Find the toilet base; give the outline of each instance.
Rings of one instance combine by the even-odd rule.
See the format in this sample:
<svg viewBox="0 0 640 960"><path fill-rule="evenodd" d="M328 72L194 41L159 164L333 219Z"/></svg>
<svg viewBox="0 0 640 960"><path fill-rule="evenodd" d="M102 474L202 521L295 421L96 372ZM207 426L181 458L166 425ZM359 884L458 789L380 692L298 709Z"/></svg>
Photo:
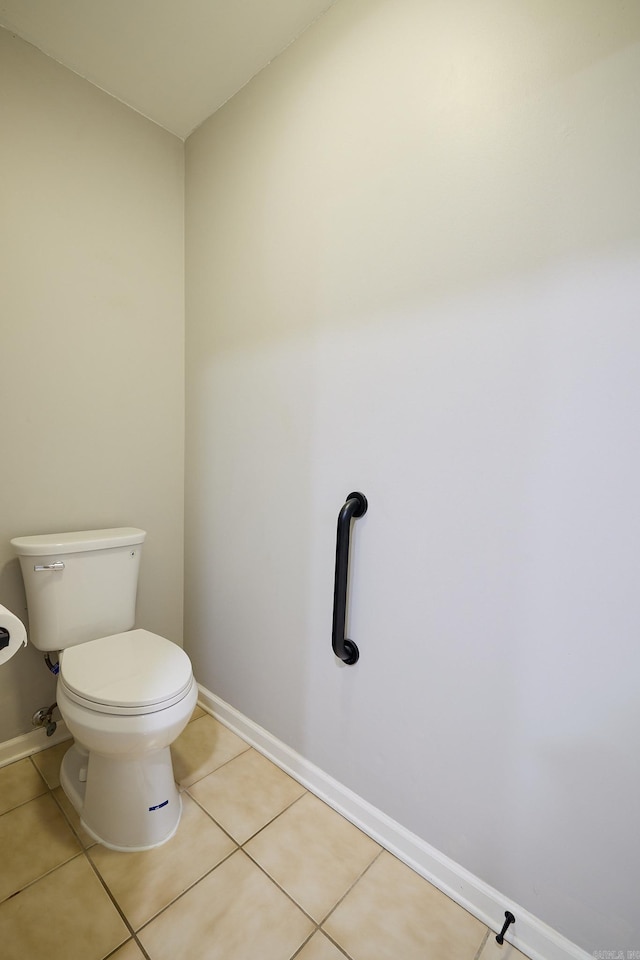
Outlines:
<svg viewBox="0 0 640 960"><path fill-rule="evenodd" d="M61 765L61 786L80 817L81 824L94 839L110 849L130 852L150 849L166 842L175 834L180 821L182 802L173 777L173 771L169 746L150 753L138 759L114 758L91 752L76 744L66 753ZM82 780L86 768L86 783Z"/></svg>

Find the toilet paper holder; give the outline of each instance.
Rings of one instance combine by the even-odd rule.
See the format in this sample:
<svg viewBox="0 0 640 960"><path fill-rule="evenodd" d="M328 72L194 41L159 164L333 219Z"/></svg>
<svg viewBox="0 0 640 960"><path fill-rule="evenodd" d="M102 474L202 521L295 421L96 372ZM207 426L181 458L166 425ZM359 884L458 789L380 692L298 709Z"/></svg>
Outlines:
<svg viewBox="0 0 640 960"><path fill-rule="evenodd" d="M27 644L27 638L25 626L18 617L0 603L0 665L2 665L14 656L21 648Z"/></svg>

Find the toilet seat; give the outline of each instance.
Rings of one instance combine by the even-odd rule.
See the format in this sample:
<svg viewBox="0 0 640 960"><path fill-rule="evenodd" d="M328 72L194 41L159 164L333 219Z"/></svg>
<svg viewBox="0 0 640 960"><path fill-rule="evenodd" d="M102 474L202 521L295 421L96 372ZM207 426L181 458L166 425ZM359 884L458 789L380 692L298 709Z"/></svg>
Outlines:
<svg viewBox="0 0 640 960"><path fill-rule="evenodd" d="M182 649L165 638L142 629L135 630L100 638L68 648L61 653L59 681L70 700L90 710L112 715L135 715L153 713L167 708L183 699L190 691L194 683L190 660Z"/></svg>

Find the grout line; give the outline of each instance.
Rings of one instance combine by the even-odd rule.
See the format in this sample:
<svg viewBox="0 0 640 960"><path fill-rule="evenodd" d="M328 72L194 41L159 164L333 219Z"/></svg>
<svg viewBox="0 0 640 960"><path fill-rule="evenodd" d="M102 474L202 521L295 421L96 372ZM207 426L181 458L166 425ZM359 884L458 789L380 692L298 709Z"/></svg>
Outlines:
<svg viewBox="0 0 640 960"><path fill-rule="evenodd" d="M110 960L117 952L119 950L128 943L129 943L131 938L125 940L123 944L120 944L105 956L101 960Z"/></svg>
<svg viewBox="0 0 640 960"><path fill-rule="evenodd" d="M145 960L151 960L151 959L135 935L133 937L126 940L103 958L101 960L110 960L125 946L132 941L138 946Z"/></svg>
<svg viewBox="0 0 640 960"><path fill-rule="evenodd" d="M1 900L0 903L5 903L12 898L17 896L40 881L56 872L56 871L70 863L75 859L82 855L84 851L79 851L67 859L58 864L26 883L20 888Z"/></svg>
<svg viewBox="0 0 640 960"><path fill-rule="evenodd" d="M133 926L126 916L124 912L120 907L114 895L111 891L106 881L100 873L96 865L91 858L88 851L84 851L85 856L123 921L131 934L131 939L133 939L142 953L145 960L152 960L144 948L137 935L144 927L150 923L165 910L179 899L190 889L198 883L202 876L156 914L147 921L137 930ZM107 956L111 956L125 944L128 940L123 943L118 945L113 953ZM96 844L93 846L100 846L100 844Z"/></svg>
<svg viewBox="0 0 640 960"><path fill-rule="evenodd" d="M202 881L238 852L240 848L236 846L236 848L226 855L217 863L194 881L174 898L140 926L134 933L134 939L144 929L177 902Z"/></svg>
<svg viewBox="0 0 640 960"><path fill-rule="evenodd" d="M240 846L239 842L226 830L222 824L217 821L210 811L206 810L199 801L188 792L188 790L184 791L192 802L216 825L236 846L238 849Z"/></svg>
<svg viewBox="0 0 640 960"><path fill-rule="evenodd" d="M306 791L298 797L297 797L292 801L270 820L257 830L253 834L240 844L239 844L242 848L256 837L260 835L265 829L271 825L287 811L291 809L296 804L301 801L308 791Z"/></svg>
<svg viewBox="0 0 640 960"><path fill-rule="evenodd" d="M51 792L47 787L43 792L18 803L6 810L0 813L0 819L28 804L45 796Z"/></svg>
<svg viewBox="0 0 640 960"><path fill-rule="evenodd" d="M306 947L312 938L317 933L319 928L316 927L290 957L289 960L293 960L300 955L301 951Z"/></svg>
<svg viewBox="0 0 640 960"><path fill-rule="evenodd" d="M476 953L474 956L473 960L479 960L480 957L483 951L489 937L491 933L491 929L487 928L486 932Z"/></svg>
<svg viewBox="0 0 640 960"><path fill-rule="evenodd" d="M318 926L300 946L288 960L295 960L295 958L299 957L302 952L316 934L326 938L340 953L347 960L352 960L349 954L346 953L343 948L336 943Z"/></svg>
<svg viewBox="0 0 640 960"><path fill-rule="evenodd" d="M27 759L30 761L31 765L38 775L41 780L47 788L47 789L51 789L43 774L35 762L33 758L34 755L29 755ZM20 762L19 759L18 761L14 761L14 763Z"/></svg>
<svg viewBox="0 0 640 960"><path fill-rule="evenodd" d="M261 827L241 844L239 845L243 847L276 821L280 817L302 799L308 791L305 789L303 794L293 800L289 803L277 814Z"/></svg>
<svg viewBox="0 0 640 960"><path fill-rule="evenodd" d="M213 815L198 803L197 799L189 793L189 788L184 788L190 797L210 818L225 833L251 861L314 925L314 929L293 956L297 956L306 944L316 932L321 931L340 951L344 956L348 957L344 950L328 936L321 926L379 858L385 849L381 847L371 861L357 877L322 920L318 921L312 916L305 909L251 854L244 846L251 841L311 792L300 784L303 790L302 794L293 800L270 820L244 841L240 843L217 821ZM233 761L234 757L226 763ZM250 745L249 749L253 749Z"/></svg>
<svg viewBox="0 0 640 960"><path fill-rule="evenodd" d="M97 867L93 861L87 850L84 850L84 854L89 864L108 896L130 933L135 937L135 932L123 911L120 907L114 895L100 873Z"/></svg>
<svg viewBox="0 0 640 960"><path fill-rule="evenodd" d="M151 960L149 955L135 933L133 939L137 945L143 956L147 960Z"/></svg>
<svg viewBox="0 0 640 960"><path fill-rule="evenodd" d="M240 756L253 749L250 744L246 744L246 748L223 762L218 766L213 769L206 772L202 776L186 785L180 783L177 779L175 782L180 792L188 791L189 789L219 770L231 763Z"/></svg>
<svg viewBox="0 0 640 960"><path fill-rule="evenodd" d="M268 879L272 883L307 917L314 925L314 932L319 929L322 921L318 921L308 913L294 897L284 888L267 871L250 853L242 848L240 848L242 853L250 859L250 860Z"/></svg>
<svg viewBox="0 0 640 960"><path fill-rule="evenodd" d="M314 924L315 928L311 935L317 931L321 931L332 943L334 942L322 928L322 926L338 906L374 864L384 851L380 849L374 858L358 876L336 903L320 921L316 920L293 896L290 892L285 889L250 853L241 846L241 850L290 901ZM342 948L338 948L343 952Z"/></svg>
<svg viewBox="0 0 640 960"><path fill-rule="evenodd" d="M321 932L324 937L337 949L348 959L346 960L352 960L351 955L348 954L340 944L335 941L322 927Z"/></svg>
<svg viewBox="0 0 640 960"><path fill-rule="evenodd" d="M323 925L340 905L357 884L373 866L385 851L382 847L377 854L363 871L359 875L344 894L340 898L327 914L322 921ZM327 936L334 942L327 932L323 928L323 933Z"/></svg>
<svg viewBox="0 0 640 960"><path fill-rule="evenodd" d="M295 798L291 801L280 811L248 837L242 841L237 840L224 826L215 816L211 811L207 810L197 798L190 793L191 788L201 781L196 782L183 790L197 806L228 836L238 847L242 848L278 819L283 814L310 792L300 785L303 791L301 795ZM212 771L213 774L218 771Z"/></svg>
<svg viewBox="0 0 640 960"><path fill-rule="evenodd" d="M48 789L54 802L57 806L81 848L82 852L86 852L92 846L96 845L97 841L92 841L89 847L86 846L81 837L79 831L82 827L79 819L79 829L74 826L67 812L54 794L54 790L59 789L57 787Z"/></svg>

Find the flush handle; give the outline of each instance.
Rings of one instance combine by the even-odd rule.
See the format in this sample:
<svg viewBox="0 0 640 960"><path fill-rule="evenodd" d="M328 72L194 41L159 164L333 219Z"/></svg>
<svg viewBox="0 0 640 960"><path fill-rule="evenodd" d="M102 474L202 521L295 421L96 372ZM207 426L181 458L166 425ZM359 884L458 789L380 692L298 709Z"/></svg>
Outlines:
<svg viewBox="0 0 640 960"><path fill-rule="evenodd" d="M50 564L38 565L34 565L34 571L37 572L53 570L54 571L62 571L65 567L65 563L62 561L56 561Z"/></svg>

